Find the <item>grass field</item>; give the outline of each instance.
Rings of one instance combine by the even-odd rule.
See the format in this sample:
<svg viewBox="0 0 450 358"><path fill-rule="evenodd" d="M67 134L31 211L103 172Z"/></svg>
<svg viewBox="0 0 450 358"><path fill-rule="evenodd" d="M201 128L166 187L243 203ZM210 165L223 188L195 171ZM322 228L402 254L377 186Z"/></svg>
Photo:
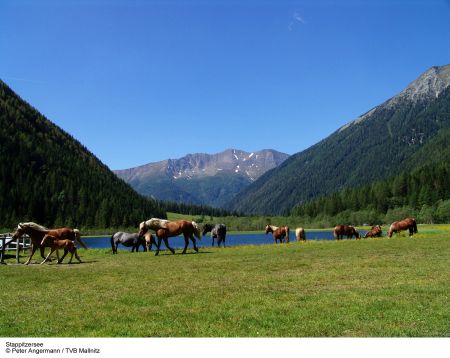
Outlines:
<svg viewBox="0 0 450 358"><path fill-rule="evenodd" d="M450 226L423 226L414 238L403 236L376 239L297 243L282 245L245 246L222 249L204 248L196 255L191 249L187 255L161 253L158 258L151 253L131 253L122 251L113 256L109 250L79 250L84 264L13 265L13 257L6 261L12 265L0 266L0 280L2 295L0 325L2 337L153 337L157 336L174 337L186 336L195 337L344 337L448 337L450 333Z"/></svg>

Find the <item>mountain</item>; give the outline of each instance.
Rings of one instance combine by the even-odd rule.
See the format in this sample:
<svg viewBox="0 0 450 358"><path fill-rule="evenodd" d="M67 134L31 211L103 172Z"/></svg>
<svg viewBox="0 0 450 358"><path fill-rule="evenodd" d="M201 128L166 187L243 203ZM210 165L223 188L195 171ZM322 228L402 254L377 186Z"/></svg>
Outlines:
<svg viewBox="0 0 450 358"><path fill-rule="evenodd" d="M47 226L103 227L134 226L145 218L156 216L165 217L165 212L159 208L159 204L138 194L127 184L118 178L88 150L70 135L48 120L12 91L4 82L0 81L0 227L14 228L18 222L34 221Z"/></svg>
<svg viewBox="0 0 450 358"><path fill-rule="evenodd" d="M115 170L115 174L131 185L135 190L144 195L151 196L163 200L208 205L219 207L228 201L244 188L254 181L267 171L281 164L289 155L272 150L263 150L250 153L235 149L228 149L223 152L215 154L208 154L200 153L187 155L179 159L170 159L133 168L122 170Z"/></svg>
<svg viewBox="0 0 450 358"><path fill-rule="evenodd" d="M444 129L450 127L450 65L432 67L415 80L402 92L342 127L325 139L306 150L292 156L274 171L268 171L227 204L225 208L253 214L257 213L274 214L287 213L295 206L325 195L347 188L361 186L377 180L381 180L412 168L425 164L431 160L439 160L420 150L431 140Z"/></svg>

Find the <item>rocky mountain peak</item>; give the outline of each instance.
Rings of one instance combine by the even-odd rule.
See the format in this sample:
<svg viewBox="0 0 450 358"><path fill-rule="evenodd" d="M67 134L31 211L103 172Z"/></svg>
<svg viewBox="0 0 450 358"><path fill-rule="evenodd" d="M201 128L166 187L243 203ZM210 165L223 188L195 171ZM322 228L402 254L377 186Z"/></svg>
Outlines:
<svg viewBox="0 0 450 358"><path fill-rule="evenodd" d="M450 84L450 64L442 66L434 66L430 68L422 74L397 95L388 100L382 104L372 109L351 122L345 125L338 130L340 132L352 126L353 125L369 119L379 110L384 109L390 109L394 108L402 102L407 102L416 103L420 101L428 101L437 98Z"/></svg>
<svg viewBox="0 0 450 358"><path fill-rule="evenodd" d="M407 88L398 95L392 99L407 99L411 101L416 102L422 99L437 98L442 91L446 89L450 84L450 64L443 66L433 66L415 80L409 84Z"/></svg>
<svg viewBox="0 0 450 358"><path fill-rule="evenodd" d="M246 152L241 150L230 148L222 152L214 154L198 153L190 154L178 159L168 159L160 162L147 164L139 167L115 171L115 173L126 181L130 181L135 178L151 175L158 173L164 173L167 177L175 179L190 179L194 177L202 177L213 176L220 173L226 173L243 175L252 181L256 179L267 171L277 166L289 157L289 155L271 149L267 149L254 152Z"/></svg>

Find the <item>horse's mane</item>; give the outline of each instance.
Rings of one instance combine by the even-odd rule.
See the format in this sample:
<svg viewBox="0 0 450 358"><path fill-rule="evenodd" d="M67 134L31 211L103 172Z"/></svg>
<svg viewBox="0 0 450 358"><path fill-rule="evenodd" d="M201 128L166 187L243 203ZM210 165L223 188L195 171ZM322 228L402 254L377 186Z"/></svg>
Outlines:
<svg viewBox="0 0 450 358"><path fill-rule="evenodd" d="M150 229L154 229L152 230L163 228L167 228L167 224L169 223L169 220L167 220L156 218L152 218L146 221L145 222L145 226Z"/></svg>
<svg viewBox="0 0 450 358"><path fill-rule="evenodd" d="M275 231L276 230L280 228L274 225L268 225L271 229Z"/></svg>
<svg viewBox="0 0 450 358"><path fill-rule="evenodd" d="M37 224L33 222L27 222L25 223L19 223L19 226L23 227L27 227L38 231L49 231L49 229L41 225Z"/></svg>

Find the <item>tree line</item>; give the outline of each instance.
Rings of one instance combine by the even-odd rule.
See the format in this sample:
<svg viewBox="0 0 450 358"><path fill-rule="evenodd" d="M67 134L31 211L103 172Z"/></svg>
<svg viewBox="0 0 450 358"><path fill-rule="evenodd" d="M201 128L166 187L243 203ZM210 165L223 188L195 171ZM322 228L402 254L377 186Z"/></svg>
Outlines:
<svg viewBox="0 0 450 358"><path fill-rule="evenodd" d="M385 223L401 219L406 216L415 216L421 223L443 223L450 222L450 163L442 162L438 164L424 166L411 172L405 172L385 180L373 182L369 185L351 189L346 189L295 207L291 212L291 216L300 217L305 222L320 221L360 225L364 223L370 224Z"/></svg>

